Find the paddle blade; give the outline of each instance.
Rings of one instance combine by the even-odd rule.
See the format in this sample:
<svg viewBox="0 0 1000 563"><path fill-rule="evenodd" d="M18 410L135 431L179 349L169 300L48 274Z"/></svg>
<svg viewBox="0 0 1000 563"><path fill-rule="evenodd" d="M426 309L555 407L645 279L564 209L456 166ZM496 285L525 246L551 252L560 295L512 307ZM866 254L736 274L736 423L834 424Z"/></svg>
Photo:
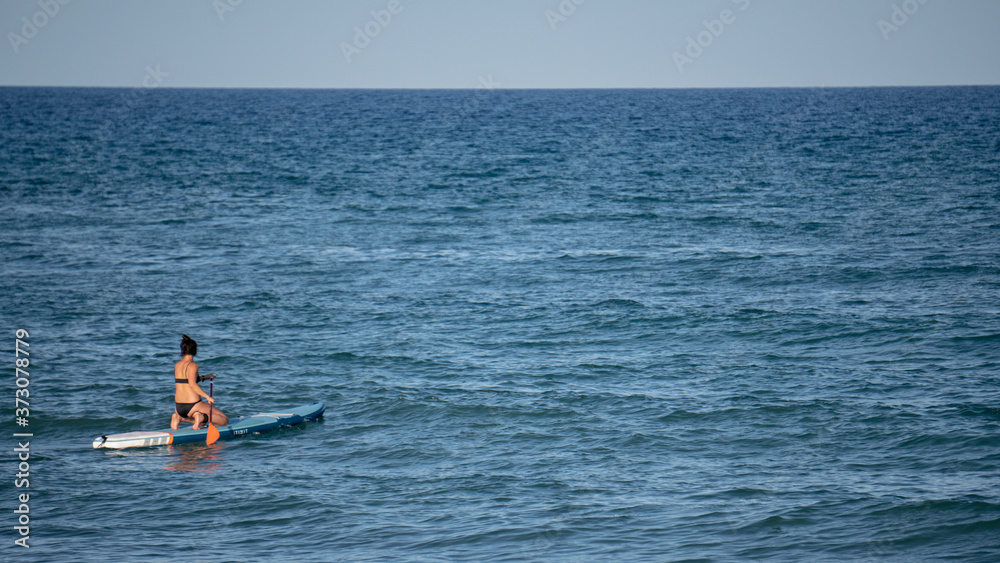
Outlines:
<svg viewBox="0 0 1000 563"><path fill-rule="evenodd" d="M214 425L210 424L207 431L207 437L206 442L208 446L214 443L220 438L220 434L218 429Z"/></svg>
<svg viewBox="0 0 1000 563"><path fill-rule="evenodd" d="M210 445L216 442L220 437L219 431L212 423L212 415L214 411L214 408L210 402L209 407L209 413L208 422L209 424L207 432L206 444ZM210 397L214 396L214 382L210 381Z"/></svg>

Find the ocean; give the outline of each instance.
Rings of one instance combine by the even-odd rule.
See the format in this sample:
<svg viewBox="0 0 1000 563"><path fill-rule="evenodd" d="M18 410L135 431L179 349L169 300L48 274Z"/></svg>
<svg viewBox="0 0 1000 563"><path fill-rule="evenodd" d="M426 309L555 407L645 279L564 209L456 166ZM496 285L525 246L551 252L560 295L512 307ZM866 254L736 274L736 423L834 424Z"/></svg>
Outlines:
<svg viewBox="0 0 1000 563"><path fill-rule="evenodd" d="M1000 557L1000 87L680 90L217 90L24 88L0 88L0 320L8 340L2 483L4 561L982 561ZM173 370L183 333L198 341L201 373L216 373L216 405L232 417L323 401L327 412L321 422L218 443L113 451L91 449L100 434L167 428L173 407ZM20 515L28 519L29 549L16 544Z"/></svg>

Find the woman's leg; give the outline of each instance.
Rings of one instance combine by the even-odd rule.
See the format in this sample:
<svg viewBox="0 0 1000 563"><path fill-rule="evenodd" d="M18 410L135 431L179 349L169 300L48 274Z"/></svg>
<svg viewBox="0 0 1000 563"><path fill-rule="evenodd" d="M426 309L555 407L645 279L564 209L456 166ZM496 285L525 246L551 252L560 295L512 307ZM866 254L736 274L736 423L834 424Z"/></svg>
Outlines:
<svg viewBox="0 0 1000 563"><path fill-rule="evenodd" d="M193 406L189 414L195 420L194 429L199 429L207 426L209 422L209 410L210 406L205 401ZM216 426L225 426L229 424L229 419L222 411L215 407L211 407L211 423ZM201 416L196 415L200 412Z"/></svg>
<svg viewBox="0 0 1000 563"><path fill-rule="evenodd" d="M218 426L225 426L229 424L229 420L227 416L220 410L212 406L212 417L211 421L213 425Z"/></svg>
<svg viewBox="0 0 1000 563"><path fill-rule="evenodd" d="M191 408L188 414L188 417L194 420L193 429L198 430L208 425L209 417L209 406L206 402L201 402Z"/></svg>

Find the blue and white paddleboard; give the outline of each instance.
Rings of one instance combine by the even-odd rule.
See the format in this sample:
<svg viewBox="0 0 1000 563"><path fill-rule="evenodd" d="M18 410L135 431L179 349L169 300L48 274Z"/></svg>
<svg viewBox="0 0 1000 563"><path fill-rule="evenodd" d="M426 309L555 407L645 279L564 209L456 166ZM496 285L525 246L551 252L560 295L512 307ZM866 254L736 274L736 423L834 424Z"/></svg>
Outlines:
<svg viewBox="0 0 1000 563"><path fill-rule="evenodd" d="M325 406L322 402L268 413L261 413L250 416L231 419L229 425L217 427L222 440L250 434L256 434L283 427L294 426L309 420L314 420L322 416ZM121 449L126 448L155 446L196 442L205 442L207 437L207 428L194 430L189 427L187 429L140 432L132 432L100 436L93 441L93 448Z"/></svg>

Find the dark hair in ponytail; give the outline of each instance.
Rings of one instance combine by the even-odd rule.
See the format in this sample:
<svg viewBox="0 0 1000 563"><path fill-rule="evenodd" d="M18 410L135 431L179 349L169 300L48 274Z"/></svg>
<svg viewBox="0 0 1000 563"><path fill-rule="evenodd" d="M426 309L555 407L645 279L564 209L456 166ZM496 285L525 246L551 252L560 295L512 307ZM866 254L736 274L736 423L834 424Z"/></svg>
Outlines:
<svg viewBox="0 0 1000 563"><path fill-rule="evenodd" d="M182 335L181 350L182 356L189 355L193 356L197 354L197 343L187 335Z"/></svg>

